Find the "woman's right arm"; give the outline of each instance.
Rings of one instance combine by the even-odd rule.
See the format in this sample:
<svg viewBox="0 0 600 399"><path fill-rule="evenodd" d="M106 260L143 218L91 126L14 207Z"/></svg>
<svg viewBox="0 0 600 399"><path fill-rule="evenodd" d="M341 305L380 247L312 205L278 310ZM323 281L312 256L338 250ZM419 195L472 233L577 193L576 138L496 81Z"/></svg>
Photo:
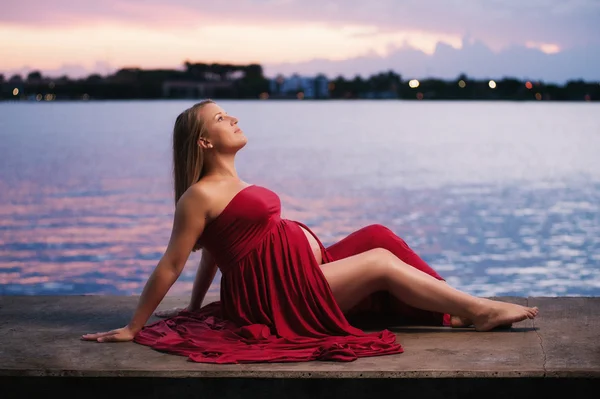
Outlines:
<svg viewBox="0 0 600 399"><path fill-rule="evenodd" d="M128 325L122 328L101 333L83 335L81 339L102 342L129 341L140 331L181 273L197 239L203 233L206 217L206 211L204 205L207 201L203 192L199 187L195 186L188 190L179 200L175 211L172 234L166 250L147 282L140 297L136 311Z"/></svg>

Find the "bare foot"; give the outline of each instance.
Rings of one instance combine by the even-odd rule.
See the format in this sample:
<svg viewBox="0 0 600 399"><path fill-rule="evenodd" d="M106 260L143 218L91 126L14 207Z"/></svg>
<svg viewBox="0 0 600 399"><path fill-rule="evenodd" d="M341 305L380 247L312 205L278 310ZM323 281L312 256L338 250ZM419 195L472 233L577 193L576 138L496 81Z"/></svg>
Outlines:
<svg viewBox="0 0 600 399"><path fill-rule="evenodd" d="M154 314L154 316L162 318L168 318L176 316L182 311L188 310L187 309L187 307L179 307L175 308L157 311Z"/></svg>
<svg viewBox="0 0 600 399"><path fill-rule="evenodd" d="M479 315L473 319L473 323L477 331L487 331L504 325L521 321L527 319L532 319L536 317L538 313L538 307L532 307L534 308L508 303L484 299L485 310Z"/></svg>

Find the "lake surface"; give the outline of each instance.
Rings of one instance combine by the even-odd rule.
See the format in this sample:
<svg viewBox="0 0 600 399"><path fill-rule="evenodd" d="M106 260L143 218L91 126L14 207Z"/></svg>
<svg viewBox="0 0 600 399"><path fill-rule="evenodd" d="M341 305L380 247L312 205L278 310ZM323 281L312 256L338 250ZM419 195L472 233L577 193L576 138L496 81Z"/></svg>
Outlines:
<svg viewBox="0 0 600 399"><path fill-rule="evenodd" d="M339 101L310 102L292 101L220 101L220 105L238 118L250 142L238 155L236 165L243 180L268 187L282 196L283 217L306 222L327 246L366 224L380 223L390 227L454 286L476 295L600 296L600 103ZM0 103L0 295L139 294L166 247L170 235L174 208L171 181L171 131L177 114L194 103L185 101L135 101L131 102L31 103ZM190 294L200 254L192 253L182 276L167 295ZM219 289L217 277L211 290Z"/></svg>

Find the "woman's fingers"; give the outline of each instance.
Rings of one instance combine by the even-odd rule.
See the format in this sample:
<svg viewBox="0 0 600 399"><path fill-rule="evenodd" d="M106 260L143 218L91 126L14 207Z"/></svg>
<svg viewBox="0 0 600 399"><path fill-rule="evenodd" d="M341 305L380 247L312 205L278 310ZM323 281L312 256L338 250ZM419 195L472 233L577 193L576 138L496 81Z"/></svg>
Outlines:
<svg viewBox="0 0 600 399"><path fill-rule="evenodd" d="M105 342L119 342L132 341L135 335L135 332L131 330L128 326L122 328L113 330L107 332L91 334L86 334L81 337L81 339L90 341Z"/></svg>
<svg viewBox="0 0 600 399"><path fill-rule="evenodd" d="M115 334L113 335L108 335L100 337L96 340L99 342L112 342L116 340L117 335Z"/></svg>
<svg viewBox="0 0 600 399"><path fill-rule="evenodd" d="M126 342L131 341L134 339L134 335L130 334L126 332L122 332L122 333L102 337L97 340L99 342Z"/></svg>
<svg viewBox="0 0 600 399"><path fill-rule="evenodd" d="M90 334L86 334L82 336L82 339L87 340L96 340L96 339L108 336L115 335L117 332L113 330L112 331L106 332L96 333Z"/></svg>

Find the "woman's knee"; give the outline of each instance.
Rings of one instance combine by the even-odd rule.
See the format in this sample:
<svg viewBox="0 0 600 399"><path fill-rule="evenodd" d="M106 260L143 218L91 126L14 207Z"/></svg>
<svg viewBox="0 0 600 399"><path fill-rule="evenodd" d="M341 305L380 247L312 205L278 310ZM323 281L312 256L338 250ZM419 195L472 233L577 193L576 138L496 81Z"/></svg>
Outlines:
<svg viewBox="0 0 600 399"><path fill-rule="evenodd" d="M373 279L379 286L384 287L386 283L391 271L399 260L392 252L384 248L375 248L368 251L370 257L369 262L369 268L372 274Z"/></svg>
<svg viewBox="0 0 600 399"><path fill-rule="evenodd" d="M369 234L373 236L388 235L393 235L394 233L387 227L381 224L373 224L369 225L364 228Z"/></svg>
<svg viewBox="0 0 600 399"><path fill-rule="evenodd" d="M394 246L393 243L394 242L393 238L395 235L390 229L380 224L373 224L367 226L364 228L368 243L368 247L373 248L384 248L392 251Z"/></svg>

